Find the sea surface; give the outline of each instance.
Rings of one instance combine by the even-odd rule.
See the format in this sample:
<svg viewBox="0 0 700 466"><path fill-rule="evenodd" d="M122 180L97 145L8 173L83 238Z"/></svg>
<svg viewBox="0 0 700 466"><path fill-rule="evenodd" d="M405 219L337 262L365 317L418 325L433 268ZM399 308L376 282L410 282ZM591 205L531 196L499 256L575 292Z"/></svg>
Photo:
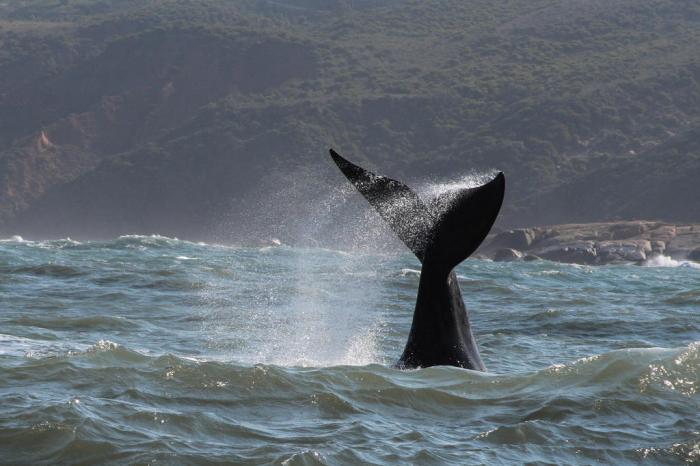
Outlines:
<svg viewBox="0 0 700 466"><path fill-rule="evenodd" d="M277 247L249 248L194 243L157 236L128 236L101 242L1 240L0 245L0 464L281 464L285 465L350 464L700 464L700 268L661 257L643 266L630 265L590 267L541 262L501 263L469 259L457 268L460 284L488 373L445 367L414 370L393 369L409 332L419 277L419 263L410 255Z"/></svg>

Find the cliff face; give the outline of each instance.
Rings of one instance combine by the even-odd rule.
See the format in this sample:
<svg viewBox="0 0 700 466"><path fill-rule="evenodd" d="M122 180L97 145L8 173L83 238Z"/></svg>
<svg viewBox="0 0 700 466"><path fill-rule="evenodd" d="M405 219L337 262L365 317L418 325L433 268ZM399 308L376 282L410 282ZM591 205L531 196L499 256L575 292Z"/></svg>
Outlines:
<svg viewBox="0 0 700 466"><path fill-rule="evenodd" d="M503 2L319 2L303 0L226 2L57 2L21 0L0 7L0 235L107 236L130 232L151 232L206 239L224 217L234 238L242 222L254 222L256 198L270 191L299 193L297 175L313 184L297 202L313 202L338 183L324 153L332 145L358 162L403 179L430 177L450 178L467 171L501 169L508 175L508 193L500 223L510 225L646 218L688 222L700 220L700 133L700 63L694 50L700 38L700 8L695 2L622 0L588 3L537 1L514 5Z"/></svg>

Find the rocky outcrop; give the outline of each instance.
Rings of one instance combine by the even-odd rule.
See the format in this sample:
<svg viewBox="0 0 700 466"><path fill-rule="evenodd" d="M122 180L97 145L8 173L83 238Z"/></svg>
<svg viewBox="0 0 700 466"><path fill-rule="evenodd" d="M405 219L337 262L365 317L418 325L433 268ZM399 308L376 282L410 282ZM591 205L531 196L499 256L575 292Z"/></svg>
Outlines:
<svg viewBox="0 0 700 466"><path fill-rule="evenodd" d="M506 248L498 250L494 255L493 258L494 261L503 262L516 261L522 258L523 254L519 251L511 248Z"/></svg>
<svg viewBox="0 0 700 466"><path fill-rule="evenodd" d="M632 223L613 224L609 229L611 236L613 240L620 240L632 238L637 237L647 231L647 225L641 222L630 222Z"/></svg>
<svg viewBox="0 0 700 466"><path fill-rule="evenodd" d="M532 229L517 229L500 233L495 236L492 243L493 247L501 247L507 249L512 249L521 250L529 248L535 238L535 231Z"/></svg>
<svg viewBox="0 0 700 466"><path fill-rule="evenodd" d="M694 261L696 262L700 262L700 247L695 249L688 255L688 260Z"/></svg>
<svg viewBox="0 0 700 466"><path fill-rule="evenodd" d="M628 221L622 222L579 224L570 224L509 230L492 235L486 240L479 253L498 261L533 260L540 258L558 262L601 265L615 263L641 263L656 255L667 255L678 260L687 260L700 261L700 225L675 225L658 222L644 221Z"/></svg>
<svg viewBox="0 0 700 466"><path fill-rule="evenodd" d="M700 225L683 225L676 227L674 236L670 238L666 244L665 254L676 259L685 259L689 257L694 250L700 246L698 239L700 236Z"/></svg>
<svg viewBox="0 0 700 466"><path fill-rule="evenodd" d="M558 262L571 263L592 264L596 262L597 254L594 241L580 241L576 242L570 242L559 244L552 244L542 249L535 249L533 252L542 258Z"/></svg>
<svg viewBox="0 0 700 466"><path fill-rule="evenodd" d="M596 243L596 249L598 256L598 261L603 263L618 262L638 262L646 260L648 255L652 250L650 241L642 239L631 239L624 241L605 241Z"/></svg>

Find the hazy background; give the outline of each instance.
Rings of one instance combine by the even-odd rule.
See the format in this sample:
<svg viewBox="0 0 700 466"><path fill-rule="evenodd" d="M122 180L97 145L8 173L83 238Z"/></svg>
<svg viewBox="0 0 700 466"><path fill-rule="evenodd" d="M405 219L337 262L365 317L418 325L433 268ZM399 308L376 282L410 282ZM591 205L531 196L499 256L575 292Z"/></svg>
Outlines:
<svg viewBox="0 0 700 466"><path fill-rule="evenodd" d="M153 233L201 240L242 241L279 237L284 241L320 241L337 230L362 228L365 206L327 157L328 146L372 170L409 181L454 180L499 169L507 174L507 196L499 223L500 227L619 219L700 220L700 2L688 0L571 0L381 1L281 0L201 1L14 0L0 3L0 236L107 238L126 233Z"/></svg>

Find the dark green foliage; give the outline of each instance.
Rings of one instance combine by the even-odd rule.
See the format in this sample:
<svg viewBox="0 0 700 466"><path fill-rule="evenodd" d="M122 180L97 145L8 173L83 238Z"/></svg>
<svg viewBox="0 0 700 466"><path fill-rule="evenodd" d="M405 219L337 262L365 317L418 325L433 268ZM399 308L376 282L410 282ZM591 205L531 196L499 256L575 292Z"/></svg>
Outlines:
<svg viewBox="0 0 700 466"><path fill-rule="evenodd" d="M326 170L325 150L332 144L346 155L397 177L448 176L471 170L504 169L509 181L502 222L511 224L637 218L698 221L698 129L700 121L700 4L690 0L623 0L582 2L491 0L414 0L354 1L278 0L204 1L18 0L0 5L0 226L4 230L47 224L81 222L108 210L96 231L107 234L123 227L160 229L155 217L177 232L204 234L187 226L245 201L264 179L281 180L290 165ZM42 130L51 144L40 142Z"/></svg>

